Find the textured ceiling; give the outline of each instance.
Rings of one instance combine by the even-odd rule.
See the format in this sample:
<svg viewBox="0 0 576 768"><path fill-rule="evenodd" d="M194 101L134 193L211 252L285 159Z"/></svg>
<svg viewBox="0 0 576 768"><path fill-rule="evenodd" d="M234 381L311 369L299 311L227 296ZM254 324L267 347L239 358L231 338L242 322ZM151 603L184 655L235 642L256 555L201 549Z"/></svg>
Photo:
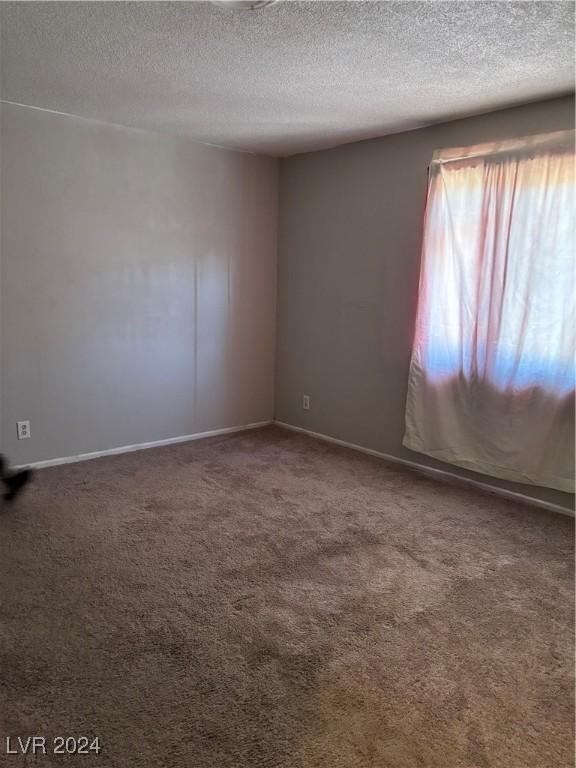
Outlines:
<svg viewBox="0 0 576 768"><path fill-rule="evenodd" d="M2 31L2 99L128 126L187 136L200 141L266 154L286 155L340 144L570 92L574 86L574 3L568 2L296 2L285 0L260 11L233 11L206 3L162 2L5 2L0 4Z"/></svg>

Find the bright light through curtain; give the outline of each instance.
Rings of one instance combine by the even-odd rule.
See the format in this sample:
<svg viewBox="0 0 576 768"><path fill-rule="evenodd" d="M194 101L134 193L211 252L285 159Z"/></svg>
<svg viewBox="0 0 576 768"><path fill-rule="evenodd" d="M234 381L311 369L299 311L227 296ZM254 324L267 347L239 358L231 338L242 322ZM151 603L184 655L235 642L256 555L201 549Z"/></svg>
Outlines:
<svg viewBox="0 0 576 768"><path fill-rule="evenodd" d="M566 131L521 140L436 152L431 165L425 224L416 331L409 378L404 445L410 449L459 466L493 476L574 492L575 286L576 236L574 131Z"/></svg>

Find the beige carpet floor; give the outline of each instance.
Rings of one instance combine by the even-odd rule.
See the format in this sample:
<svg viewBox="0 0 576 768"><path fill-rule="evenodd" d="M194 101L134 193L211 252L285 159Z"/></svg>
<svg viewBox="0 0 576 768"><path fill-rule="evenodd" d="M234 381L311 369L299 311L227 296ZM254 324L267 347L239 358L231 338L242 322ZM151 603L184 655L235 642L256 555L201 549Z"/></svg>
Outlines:
<svg viewBox="0 0 576 768"><path fill-rule="evenodd" d="M54 765L141 768L563 768L573 765L573 520L465 489L446 485L363 455L274 428L43 470L25 496L0 512L0 765ZM98 756L29 758L6 754L5 736L100 736L103 751Z"/></svg>

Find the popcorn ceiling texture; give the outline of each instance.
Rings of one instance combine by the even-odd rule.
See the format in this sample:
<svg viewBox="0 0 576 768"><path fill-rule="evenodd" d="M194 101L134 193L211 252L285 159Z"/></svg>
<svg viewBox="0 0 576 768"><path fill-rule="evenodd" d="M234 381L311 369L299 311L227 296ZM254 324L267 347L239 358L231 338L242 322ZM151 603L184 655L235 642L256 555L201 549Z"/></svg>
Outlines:
<svg viewBox="0 0 576 768"><path fill-rule="evenodd" d="M207 3L74 2L2 3L2 99L132 127L165 132L238 149L279 156L319 149L566 93L574 89L574 3L568 2L290 2L285 0L258 12L223 9Z"/></svg>

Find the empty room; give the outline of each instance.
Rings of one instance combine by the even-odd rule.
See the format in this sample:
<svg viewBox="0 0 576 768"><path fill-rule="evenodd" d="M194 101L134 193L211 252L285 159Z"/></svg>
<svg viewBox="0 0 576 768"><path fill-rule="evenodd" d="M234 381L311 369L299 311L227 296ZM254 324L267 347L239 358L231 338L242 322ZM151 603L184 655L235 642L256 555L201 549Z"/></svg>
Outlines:
<svg viewBox="0 0 576 768"><path fill-rule="evenodd" d="M575 2L216 0L212 2L0 2L0 766L94 766L98 768L571 768L574 764L574 480L576 292Z"/></svg>

